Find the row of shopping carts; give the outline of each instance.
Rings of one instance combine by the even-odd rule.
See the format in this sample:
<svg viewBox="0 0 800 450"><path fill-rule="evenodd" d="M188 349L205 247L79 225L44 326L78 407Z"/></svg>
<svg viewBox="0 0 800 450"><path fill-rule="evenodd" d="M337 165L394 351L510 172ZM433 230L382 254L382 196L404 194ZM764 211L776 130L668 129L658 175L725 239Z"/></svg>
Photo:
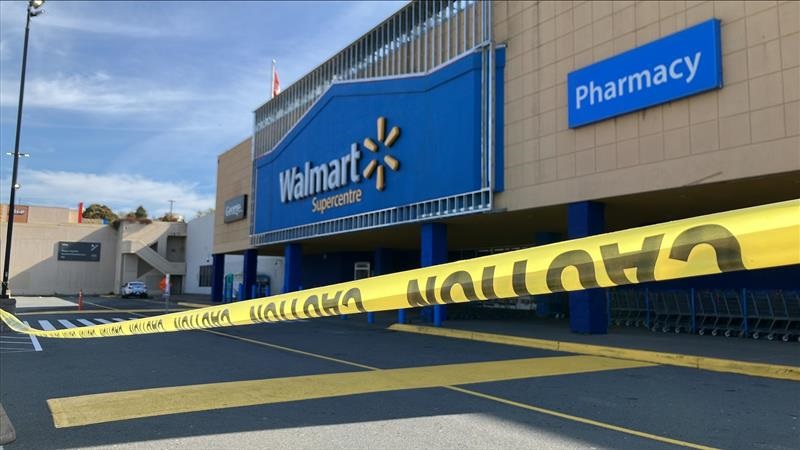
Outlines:
<svg viewBox="0 0 800 450"><path fill-rule="evenodd" d="M800 341L800 291L760 290L693 290L612 289L608 291L609 314L610 322L619 326L643 326L655 331L682 333L690 333L759 338L764 337L770 341L779 338L784 341L795 340Z"/></svg>

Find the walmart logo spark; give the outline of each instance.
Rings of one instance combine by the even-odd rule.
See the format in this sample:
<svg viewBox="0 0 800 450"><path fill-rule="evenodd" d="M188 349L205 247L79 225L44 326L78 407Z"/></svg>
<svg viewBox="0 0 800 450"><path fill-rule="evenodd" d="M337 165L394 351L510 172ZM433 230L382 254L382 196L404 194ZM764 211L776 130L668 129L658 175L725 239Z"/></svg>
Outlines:
<svg viewBox="0 0 800 450"><path fill-rule="evenodd" d="M386 117L379 117L377 120L377 140L382 143L387 149L392 147L400 136L400 128L395 125L386 136ZM370 162L364 170L362 175L367 179L371 179L374 173L377 172L376 179L376 190L383 191L386 185L384 166L377 159ZM390 155L384 155L383 161L387 167L393 171L399 171L400 161ZM374 142L371 138L365 138L362 145L373 153L379 153L379 145Z"/></svg>

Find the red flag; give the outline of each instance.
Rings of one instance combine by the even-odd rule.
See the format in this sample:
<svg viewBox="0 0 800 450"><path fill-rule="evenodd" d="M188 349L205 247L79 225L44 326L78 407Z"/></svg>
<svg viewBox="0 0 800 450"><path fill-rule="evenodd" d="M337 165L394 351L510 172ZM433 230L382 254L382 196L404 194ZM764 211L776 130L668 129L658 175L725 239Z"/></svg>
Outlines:
<svg viewBox="0 0 800 450"><path fill-rule="evenodd" d="M272 89L271 87L272 99L280 93L280 83L277 70L275 64L275 59L272 62Z"/></svg>

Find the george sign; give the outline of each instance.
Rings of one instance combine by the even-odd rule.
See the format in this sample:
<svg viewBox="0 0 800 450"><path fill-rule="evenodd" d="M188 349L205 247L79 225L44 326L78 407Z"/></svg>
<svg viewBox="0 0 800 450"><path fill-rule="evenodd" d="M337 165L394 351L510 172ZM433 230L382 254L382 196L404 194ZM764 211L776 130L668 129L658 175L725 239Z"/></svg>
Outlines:
<svg viewBox="0 0 800 450"><path fill-rule="evenodd" d="M247 195L243 194L226 201L224 205L224 223L229 223L244 219L246 217L247 209Z"/></svg>
<svg viewBox="0 0 800 450"><path fill-rule="evenodd" d="M334 83L273 150L255 160L255 189L254 234L300 226L476 191L482 188L481 111L481 52L466 55L428 74L381 79Z"/></svg>
<svg viewBox="0 0 800 450"><path fill-rule="evenodd" d="M14 223L27 223L29 215L29 206L21 205L15 205L14 210Z"/></svg>
<svg viewBox="0 0 800 450"><path fill-rule="evenodd" d="M710 20L570 73L567 78L568 100L568 127L573 128L717 88L723 86L720 35L720 22L717 18Z"/></svg>
<svg viewBox="0 0 800 450"><path fill-rule="evenodd" d="M73 261L96 262L100 261L101 243L95 242L65 242L63 241L58 243L58 252L57 259L60 261Z"/></svg>

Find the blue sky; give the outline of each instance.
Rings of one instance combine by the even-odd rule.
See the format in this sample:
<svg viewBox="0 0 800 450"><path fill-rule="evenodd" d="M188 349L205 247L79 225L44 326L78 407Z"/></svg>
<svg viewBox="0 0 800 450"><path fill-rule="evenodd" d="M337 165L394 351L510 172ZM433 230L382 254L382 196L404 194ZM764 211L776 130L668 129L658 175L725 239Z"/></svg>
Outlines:
<svg viewBox="0 0 800 450"><path fill-rule="evenodd" d="M81 2L47 1L44 14L32 19L28 58L20 151L33 155L21 160L16 203L76 207L78 202L109 204L115 211L128 211L142 203L153 216L169 210L168 199L176 200L175 211L190 218L197 211L214 206L216 156L252 133L252 111L269 98L271 59L276 59L283 89L400 8L406 1L354 2L154 2ZM26 1L0 1L0 203L8 202L12 159L4 153L13 151Z"/></svg>

